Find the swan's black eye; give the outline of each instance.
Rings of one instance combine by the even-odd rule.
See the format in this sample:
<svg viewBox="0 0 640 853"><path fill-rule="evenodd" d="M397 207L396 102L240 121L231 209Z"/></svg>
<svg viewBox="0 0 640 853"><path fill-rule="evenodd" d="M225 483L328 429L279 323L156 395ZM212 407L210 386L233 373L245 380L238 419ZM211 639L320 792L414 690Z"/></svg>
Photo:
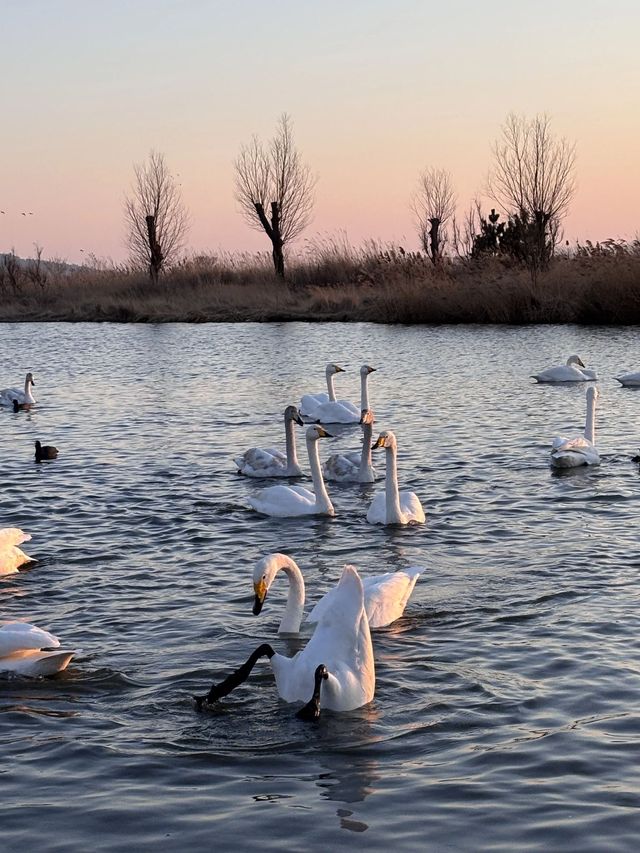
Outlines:
<svg viewBox="0 0 640 853"><path fill-rule="evenodd" d="M266 575L265 573L262 577L262 580L265 581L266 581Z"/></svg>

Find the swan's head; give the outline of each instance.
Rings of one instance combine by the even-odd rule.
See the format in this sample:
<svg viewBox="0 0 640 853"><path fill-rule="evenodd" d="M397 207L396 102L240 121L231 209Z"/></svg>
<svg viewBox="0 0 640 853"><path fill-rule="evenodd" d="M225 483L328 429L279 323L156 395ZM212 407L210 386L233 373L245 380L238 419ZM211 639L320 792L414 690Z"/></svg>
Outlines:
<svg viewBox="0 0 640 853"><path fill-rule="evenodd" d="M35 383L32 372L28 372L26 376L26 382L31 384L35 386Z"/></svg>
<svg viewBox="0 0 640 853"><path fill-rule="evenodd" d="M586 392L586 397L587 401L592 401L590 400L596 401L599 396L599 392L596 386L590 386Z"/></svg>
<svg viewBox="0 0 640 853"><path fill-rule="evenodd" d="M343 368L333 363L329 363L326 367L326 375L331 376L337 373L341 372L345 372Z"/></svg>
<svg viewBox="0 0 640 853"><path fill-rule="evenodd" d="M579 356L574 354L570 356L567 360L566 365L569 366L576 365L580 367L586 367L582 361Z"/></svg>
<svg viewBox="0 0 640 853"><path fill-rule="evenodd" d="M285 421L293 421L302 426L304 426L304 422L301 417L297 408L295 405L289 405L285 410L284 415Z"/></svg>
<svg viewBox="0 0 640 853"><path fill-rule="evenodd" d="M329 675L326 665L321 664L316 667L314 674L314 688L311 700L302 708L296 713L296 717L300 720L311 721L317 720L320 716L320 693L322 681L328 679Z"/></svg>
<svg viewBox="0 0 640 853"><path fill-rule="evenodd" d="M396 439L394 433L390 431L384 431L379 434L377 441L372 445L372 450L380 448L396 448Z"/></svg>
<svg viewBox="0 0 640 853"><path fill-rule="evenodd" d="M261 611L269 589L278 571L286 567L291 562L290 558L281 553L274 553L260 559L254 569L253 576L254 598L253 615L259 615Z"/></svg>
<svg viewBox="0 0 640 853"><path fill-rule="evenodd" d="M360 368L360 372L361 376L365 376L371 373L371 372L375 372L377 369L365 364Z"/></svg>
<svg viewBox="0 0 640 853"><path fill-rule="evenodd" d="M363 409L361 412L360 424L367 425L373 424L374 420L374 414L372 410L368 409Z"/></svg>
<svg viewBox="0 0 640 853"><path fill-rule="evenodd" d="M335 437L326 431L322 426L318 424L314 424L307 429L306 434L306 441L316 441L321 438L326 437Z"/></svg>

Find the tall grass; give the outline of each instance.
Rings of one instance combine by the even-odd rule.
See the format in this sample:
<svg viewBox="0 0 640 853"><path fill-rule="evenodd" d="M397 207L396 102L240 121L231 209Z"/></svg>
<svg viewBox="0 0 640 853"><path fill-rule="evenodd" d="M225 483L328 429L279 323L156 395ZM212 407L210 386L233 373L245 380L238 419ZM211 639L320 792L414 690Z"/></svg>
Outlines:
<svg viewBox="0 0 640 853"><path fill-rule="evenodd" d="M153 285L145 273L122 266L93 263L84 267L70 267L58 262L17 262L9 256L0 256L0 321L48 320L142 322L267 321L271 320L368 321L387 323L573 323L640 324L640 242L607 241L595 245L587 243L556 259L534 284L526 270L498 258L450 262L436 269L423 254L405 251L402 247L370 242L356 249L342 237L307 242L302 253L289 261L286 282L274 276L270 254L201 255L182 262Z"/></svg>

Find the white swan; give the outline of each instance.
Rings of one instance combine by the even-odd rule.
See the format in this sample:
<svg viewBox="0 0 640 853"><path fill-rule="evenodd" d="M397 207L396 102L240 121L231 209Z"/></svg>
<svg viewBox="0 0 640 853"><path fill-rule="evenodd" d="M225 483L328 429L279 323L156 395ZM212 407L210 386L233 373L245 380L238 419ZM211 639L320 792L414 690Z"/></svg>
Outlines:
<svg viewBox="0 0 640 853"><path fill-rule="evenodd" d="M336 373L344 372L344 369L333 363L326 364L325 371L328 393L310 394L304 395L301 399L299 409L301 416L309 418L314 418L317 407L321 404L336 401L335 388L334 390L333 378Z"/></svg>
<svg viewBox="0 0 640 853"><path fill-rule="evenodd" d="M21 565L35 561L17 546L31 539L31 535L24 532L18 528L5 528L0 530L0 576L12 574L16 573Z"/></svg>
<svg viewBox="0 0 640 853"><path fill-rule="evenodd" d="M5 406L13 407L13 400L17 401L20 407L34 405L36 401L30 389L35 385L32 373L30 372L26 374L24 391L16 388L9 388L0 390L0 405Z"/></svg>
<svg viewBox="0 0 640 853"><path fill-rule="evenodd" d="M327 480L341 482L350 482L371 483L375 482L376 473L372 465L371 446L374 417L372 410L362 411L360 422L363 428L363 439L361 451L354 451L343 454L333 454L324 462L322 468L324 476Z"/></svg>
<svg viewBox="0 0 640 853"><path fill-rule="evenodd" d="M248 449L242 456L235 457L234 461L241 474L256 478L281 477L296 477L302 475L302 470L298 462L295 436L294 423L305 426L296 407L292 405L285 408L284 417L286 445L286 453L274 448L265 449L257 448Z"/></svg>
<svg viewBox="0 0 640 853"><path fill-rule="evenodd" d="M335 512L325 486L320 465L317 442L320 437L332 437L319 425L311 425L306 432L306 441L311 470L314 492L300 486L280 485L275 485L262 490L248 499L249 504L257 511L266 515L277 517L291 517L315 514L334 516Z"/></svg>
<svg viewBox="0 0 640 853"><path fill-rule="evenodd" d="M265 643L258 647L241 667L220 683L212 686L207 696L195 698L199 709L205 702L209 704L223 697L246 679L258 659L265 656L269 658L279 695L287 702L306 701L314 687L319 685L316 676L318 668L324 666L328 677L323 676L322 693L323 704L333 711L351 711L373 700L375 688L375 669L369 625L364 607L364 594L362 582L355 567L346 565L336 588L330 611L323 613L312 635L304 648L291 658L276 653L270 645Z"/></svg>
<svg viewBox="0 0 640 853"><path fill-rule="evenodd" d="M65 669L77 650L61 649L59 639L48 632L28 623L20 622L0 622L0 673L10 673L31 677L50 676Z"/></svg>
<svg viewBox="0 0 640 853"><path fill-rule="evenodd" d="M539 383L544 383L594 381L598 378L595 370L586 368L579 356L575 355L571 355L567 360L566 364L546 369L532 376Z"/></svg>
<svg viewBox="0 0 640 853"><path fill-rule="evenodd" d="M640 387L640 371L636 372L630 372L614 377L622 386L629 387Z"/></svg>
<svg viewBox="0 0 640 853"><path fill-rule="evenodd" d="M399 491L397 475L397 443L394 433L390 431L383 431L379 436L372 449L384 447L386 452L385 490L374 498L367 513L367 521L372 524L407 524L411 522L421 523L425 522L425 514L420 501L416 494L410 491Z"/></svg>
<svg viewBox="0 0 640 853"><path fill-rule="evenodd" d="M294 559L282 553L275 553L262 558L255 566L253 574L254 597L253 614L258 615L261 611L270 588L279 570L288 576L289 586L286 605L279 629L280 634L299 633L305 600L305 586L303 574ZM415 567L362 578L364 593L364 605L370 628L377 628L389 625L402 615L422 568ZM334 586L319 600L307 618L308 622L318 622L326 612L331 612L339 586Z"/></svg>
<svg viewBox="0 0 640 853"><path fill-rule="evenodd" d="M584 435L569 439L562 437L553 438L551 454L551 465L560 468L567 468L585 465L600 465L600 457L595 445L595 411L598 394L597 388L592 386L588 388L586 393L587 411Z"/></svg>
<svg viewBox="0 0 640 853"><path fill-rule="evenodd" d="M349 401L341 400L336 400L323 403L317 406L313 418L319 422L328 424L337 423L347 424L360 422L362 411L370 410L368 391L368 376L377 369L364 364L360 369L361 393L359 408Z"/></svg>

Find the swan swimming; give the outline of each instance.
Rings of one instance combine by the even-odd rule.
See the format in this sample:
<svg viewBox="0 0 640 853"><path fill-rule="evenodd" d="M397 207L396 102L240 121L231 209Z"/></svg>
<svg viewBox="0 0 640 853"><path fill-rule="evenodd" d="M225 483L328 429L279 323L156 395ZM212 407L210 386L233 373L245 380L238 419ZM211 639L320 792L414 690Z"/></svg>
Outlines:
<svg viewBox="0 0 640 853"><path fill-rule="evenodd" d="M322 468L324 476L327 480L341 482L349 482L372 483L376 481L376 473L372 465L371 446L374 417L372 410L362 411L360 422L363 428L363 437L362 450L349 452L342 454L333 454L324 462Z"/></svg>
<svg viewBox="0 0 640 853"><path fill-rule="evenodd" d="M597 374L595 370L586 368L579 356L572 355L567 359L566 364L546 369L539 373L531 376L539 383L551 383L593 381L597 380Z"/></svg>
<svg viewBox="0 0 640 853"><path fill-rule="evenodd" d="M311 418L315 417L315 411L320 404L336 401L333 379L336 373L344 372L344 368L332 363L326 365L325 371L328 393L310 394L302 396L299 408L300 414L304 417Z"/></svg>
<svg viewBox="0 0 640 853"><path fill-rule="evenodd" d="M31 540L31 535L18 528L5 528L0 530L0 576L12 574L16 573L21 565L35 561L19 548L18 546L27 541Z"/></svg>
<svg viewBox="0 0 640 853"><path fill-rule="evenodd" d="M9 388L0 390L0 405L5 406L14 407L14 400L18 402L20 409L37 403L31 391L35 383L32 372L27 372L25 382L24 391L16 388Z"/></svg>
<svg viewBox="0 0 640 853"><path fill-rule="evenodd" d="M285 409L284 416L286 447L285 453L275 448L264 449L258 448L252 448L234 459L240 473L255 478L280 477L298 477L303 473L298 462L294 424L305 426L297 408L292 405Z"/></svg>
<svg viewBox="0 0 640 853"><path fill-rule="evenodd" d="M250 507L263 514L276 517L292 517L315 514L333 516L335 511L325 487L320 465L317 441L322 437L333 437L318 424L307 427L306 441L311 470L314 492L300 486L282 485L278 484L262 490L248 499Z"/></svg>
<svg viewBox="0 0 640 853"><path fill-rule="evenodd" d="M551 454L551 465L558 468L569 468L584 465L600 465L600 457L595 445L595 411L598 394L597 388L592 386L588 388L586 393L587 411L584 435L569 439L562 437L553 438Z"/></svg>
<svg viewBox="0 0 640 853"><path fill-rule="evenodd" d="M359 408L349 401L341 400L335 400L322 403L316 407L313 417L316 421L327 424L338 423L347 424L360 423L362 412L370 409L368 391L368 376L377 369L364 364L360 369L361 395Z"/></svg>
<svg viewBox="0 0 640 853"><path fill-rule="evenodd" d="M269 657L279 696L287 702L306 701L311 693L321 686L323 706L335 711L351 711L372 701L375 690L375 669L369 625L364 607L364 593L361 579L353 566L345 565L330 610L322 614L311 637L305 646L291 658L275 652L269 643L263 643L251 654L245 663L223 681L213 685L206 696L195 697L198 709L223 697L248 678L259 657ZM321 677L321 684L316 680L319 666L325 666L327 674Z"/></svg>
<svg viewBox="0 0 640 853"><path fill-rule="evenodd" d="M28 623L12 621L0 623L0 674L8 673L32 677L51 676L65 669L77 650L61 649L58 638L46 631Z"/></svg>
<svg viewBox="0 0 640 853"><path fill-rule="evenodd" d="M372 449L385 448L386 456L385 489L375 497L371 504L366 517L368 522L372 524L407 524L411 522L420 523L425 523L425 514L420 501L415 493L407 490L399 491L397 475L397 442L394 433L390 431L383 431L379 436Z"/></svg>
<svg viewBox="0 0 640 853"><path fill-rule="evenodd" d="M640 387L640 371L636 372L630 372L614 377L622 386L627 387Z"/></svg>
<svg viewBox="0 0 640 853"><path fill-rule="evenodd" d="M253 571L254 600L253 613L257 616L261 611L270 588L279 570L288 576L289 586L285 610L278 630L280 634L298 634L304 616L305 586L303 574L294 559L282 553L273 553L259 560ZM384 627L401 617L417 580L424 569L417 567L361 578L364 592L364 605L370 629ZM325 612L331 612L338 586L334 586L319 600L307 618L310 623L318 622Z"/></svg>

